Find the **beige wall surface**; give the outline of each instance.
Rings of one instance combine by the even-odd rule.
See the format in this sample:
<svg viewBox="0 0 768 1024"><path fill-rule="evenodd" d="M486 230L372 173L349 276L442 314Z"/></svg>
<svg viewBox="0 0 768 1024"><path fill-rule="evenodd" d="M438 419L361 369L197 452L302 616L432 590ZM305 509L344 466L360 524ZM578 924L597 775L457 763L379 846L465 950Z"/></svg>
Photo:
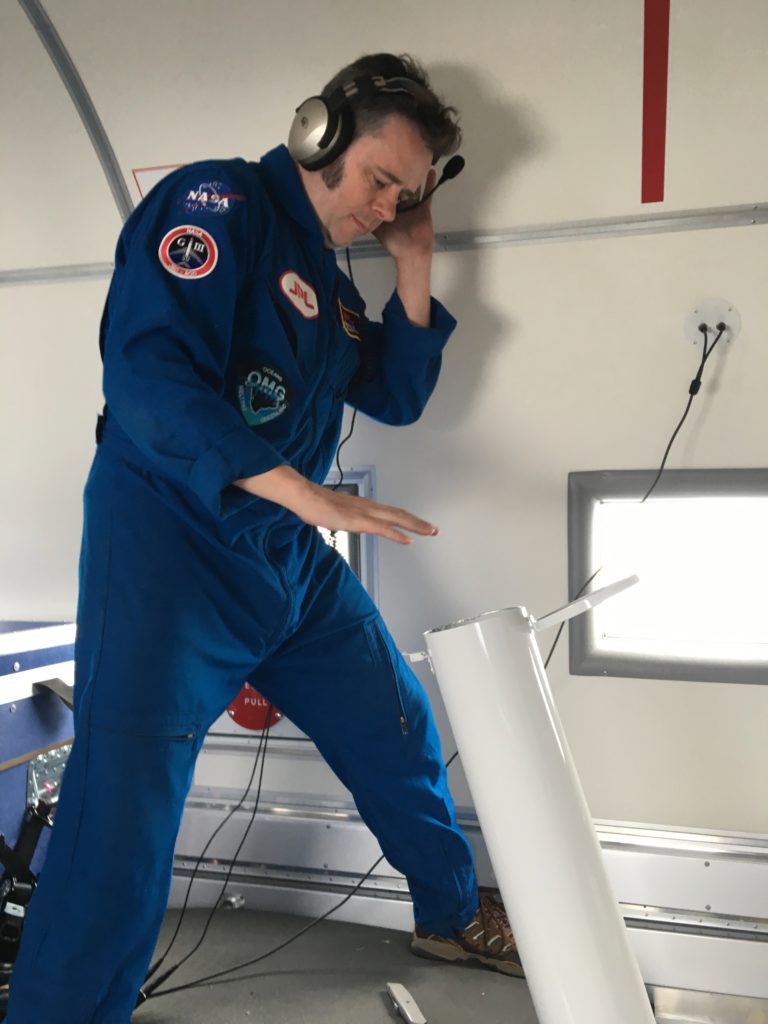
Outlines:
<svg viewBox="0 0 768 1024"><path fill-rule="evenodd" d="M368 49L410 50L426 62L442 92L462 109L467 167L434 201L438 229L489 229L755 203L767 199L768 7L762 0L675 0L671 25L666 202L640 205L643 0L444 3L285 2L204 4L195 0L48 0L45 5L93 98L133 197L132 168L238 154L253 157L285 138L293 108L348 59ZM381 608L403 650L422 649L421 630L487 609L521 602L540 615L566 598L566 479L570 470L654 468L685 403L696 352L683 337L683 319L699 300L724 296L740 310L744 329L730 348L714 355L700 396L669 461L676 467L766 466L767 301L768 227L757 226L441 253L435 260L435 291L459 318L436 394L419 424L391 430L361 418L344 454L347 465L375 465L380 500L410 508L441 524L441 536L404 549L382 542L379 549ZM0 475L3 506L0 539L0 618L57 618L74 614L81 489L93 448L93 426L100 404L96 330L108 281L104 280L0 288ZM549 671L592 812L599 817L768 833L768 687L569 676L565 636ZM0 270L111 260L120 220L97 161L65 90L20 7L8 1L0 11L0 130L3 140ZM393 285L387 260L358 261L355 275L375 314ZM434 684L424 672L449 754L453 742ZM458 764L451 769L458 803L470 802Z"/></svg>
<svg viewBox="0 0 768 1024"><path fill-rule="evenodd" d="M287 0L253 3L231 0L215 5L197 0L49 0L44 4L91 95L134 198L139 198L131 169L236 154L254 159L284 138L295 106L322 86L340 66L363 51L411 50L430 66L436 86L462 109L467 168L440 216L443 229L485 229L643 213L640 197L643 60L643 0L542 0L523 3L390 0L385 11L370 0ZM111 259L116 229L114 206L72 107L30 23L14 0L7 0L0 12L0 134L4 141L0 180L5 197L0 269ZM667 183L664 211L759 202L765 191L764 125L768 122L768 93L764 82L768 33L768 6L761 0L674 0L670 36Z"/></svg>
<svg viewBox="0 0 768 1024"><path fill-rule="evenodd" d="M97 329L108 282L104 280L0 288L0 452L2 511L0 538L0 619L73 619L75 610L77 560L81 528L81 495L93 451L96 416L101 406Z"/></svg>

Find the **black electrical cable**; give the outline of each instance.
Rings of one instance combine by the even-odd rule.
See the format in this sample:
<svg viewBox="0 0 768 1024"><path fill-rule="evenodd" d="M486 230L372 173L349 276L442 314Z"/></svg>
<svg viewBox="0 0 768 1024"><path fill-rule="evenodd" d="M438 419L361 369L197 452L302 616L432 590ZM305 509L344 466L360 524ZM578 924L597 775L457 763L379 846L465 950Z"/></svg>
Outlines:
<svg viewBox="0 0 768 1024"><path fill-rule="evenodd" d="M208 840L197 860L190 877L177 926L168 946L162 956L151 965L145 978L145 982L153 976L168 956L177 937L187 908L192 886L197 872L208 849L221 830L239 809L245 801L252 785L260 759L265 734L263 732L259 739L259 743L251 774L245 791L237 804L233 806L227 815L214 831Z"/></svg>
<svg viewBox="0 0 768 1024"><path fill-rule="evenodd" d="M357 412L357 408L353 408L351 422L349 431L337 448L336 457L336 464L339 475L339 480L332 486L331 490L335 491L343 484L344 475L340 460L340 453L343 446L352 436L354 429Z"/></svg>
<svg viewBox="0 0 768 1024"><path fill-rule="evenodd" d="M696 374L689 387L689 398L683 415L672 435L668 444L658 471L654 480L642 499L640 503L644 503L656 487L662 475L673 444L688 415L694 398L700 390L704 366L727 328L725 322L719 322L716 326L718 333L711 346L708 348L707 338L708 326L702 322L697 329L703 334L704 344L702 357ZM548 667L565 625L561 623L544 664L545 669ZM586 588L602 569L598 568L582 587L573 599L580 597Z"/></svg>
<svg viewBox="0 0 768 1024"><path fill-rule="evenodd" d="M250 819L232 859L218 897L213 906L206 921L203 931L196 945L179 961L151 985L143 990L147 998L151 997L151 993L162 984L186 962L190 959L200 947L208 931L214 915L219 908L221 898L229 882L241 850L253 824L258 810L266 761L266 757L268 737L268 730L265 726L262 735L264 742L264 747L261 759L261 768L254 807ZM273 707L270 703L267 713L267 719L270 715ZM257 751L257 762L259 754Z"/></svg>
<svg viewBox="0 0 768 1024"><path fill-rule="evenodd" d="M446 164L439 180L432 189L417 201L402 207L403 212L412 210L419 206L432 196L437 189L447 181L452 179L459 175L465 166L465 161L463 157L455 155ZM352 435L354 429L357 410L355 407L353 413L350 430L338 447L336 455L336 463L340 478L337 484L333 486L332 490L336 490L343 483L343 471L339 459L339 454L343 446ZM351 283L354 283L349 246L345 249L348 273Z"/></svg>
<svg viewBox="0 0 768 1024"><path fill-rule="evenodd" d="M216 974L201 978L196 981L191 981L184 985L177 985L162 992L158 992L157 988L170 976L170 972L157 981L154 985L143 990L142 994L144 999L154 999L158 998L162 995L169 995L173 992L180 992L190 988L194 988L200 985L204 985L214 980L237 971L240 971L258 964L269 956L284 949L293 942L305 935L311 929L325 921L351 899L364 883L370 879L373 873L379 865L384 859L383 853L379 858L366 872L352 890L342 900L321 916L320 916L301 929L284 942L246 963L237 965L236 967L229 968L225 971L220 971ZM445 763L445 769L450 768L459 755L458 750ZM229 978L226 983L230 983L244 980L240 978ZM208 918L208 924L210 924L213 913ZM180 967L183 962L182 960L174 969ZM205 935L205 931L200 941L202 942ZM168 949L164 955L168 956ZM263 773L263 760L262 762L262 775ZM237 852L234 858L237 859ZM253 779L253 773L250 778Z"/></svg>
<svg viewBox="0 0 768 1024"><path fill-rule="evenodd" d="M663 472L673 444L689 413L693 400L700 390L703 371L707 361L726 329L726 324L721 322L716 325L719 332L709 349L707 343L707 326L703 324L699 325L699 331L703 334L704 346L702 357L696 374L689 387L689 398L683 415L673 433L668 444L659 469L653 482L640 503L645 502L657 485Z"/></svg>
<svg viewBox="0 0 768 1024"><path fill-rule="evenodd" d="M282 943L256 958L186 984L157 992L156 989L168 975L166 975L144 993L146 999L158 998L163 996L201 986L239 970L255 965L285 948L336 912L352 898L384 859L382 854L354 887L346 897L328 911L301 929ZM446 769L451 765L458 755L457 750L446 763ZM243 979L234 978L227 981L235 982Z"/></svg>
<svg viewBox="0 0 768 1024"><path fill-rule="evenodd" d="M342 486L344 479L344 473L340 461L340 453L342 448L351 437L354 431L357 412L357 408L353 408L350 428L348 433L339 444L337 448L335 460L336 465L339 475L339 479L330 489L335 492ZM348 271L348 275L352 284L354 285L354 280L351 263L350 250L348 246L345 251ZM335 549L337 545L337 530L330 530L330 545Z"/></svg>
<svg viewBox="0 0 768 1024"><path fill-rule="evenodd" d="M245 791L240 799L214 831L199 856L191 874L184 901L176 928L168 946L160 958L150 967L140 993L140 1002L152 997L154 990L166 980L197 951L204 938L234 869L237 857L255 819L259 804L265 764L269 730L265 728L260 737L252 771ZM207 851L218 834L244 803L250 791L260 760L261 768L254 807L250 819L221 888L200 938L192 950L151 985L145 984L157 971L167 958L179 934L187 908L193 882ZM272 707L270 703L267 718L271 713Z"/></svg>
<svg viewBox="0 0 768 1024"><path fill-rule="evenodd" d="M383 853L349 893L337 904L321 916L312 921L282 943L256 958L186 984L157 992L152 989L151 993L147 993L146 998L156 998L203 985L237 971L256 964L284 949L317 925L328 918L343 906L354 896L380 863L385 859ZM446 763L446 769L451 765L458 755L457 750ZM228 983L245 979L228 979Z"/></svg>
<svg viewBox="0 0 768 1024"><path fill-rule="evenodd" d="M335 461L339 475L339 479L337 483L332 486L331 490L335 491L342 486L344 475L340 460L340 453L342 448L351 437L354 430L357 412L357 408L353 408L353 412L349 432L340 443L337 448ZM350 250L348 246L345 251L349 278L354 287L354 278L351 263ZM336 531L331 532L332 540L335 540Z"/></svg>
<svg viewBox="0 0 768 1024"><path fill-rule="evenodd" d="M566 623L562 622L559 627L556 635L547 657L544 663L544 669L548 667ZM584 584L572 600L578 599L592 582L601 570L600 566L589 578Z"/></svg>
<svg viewBox="0 0 768 1024"><path fill-rule="evenodd" d="M265 953L253 959L223 970L189 983L154 993L150 998L155 998L192 988L201 986L224 976L258 963L283 949L330 916L343 906L358 890L384 858L383 854L343 900L320 917L310 923L282 943ZM233 982L244 979L229 979Z"/></svg>

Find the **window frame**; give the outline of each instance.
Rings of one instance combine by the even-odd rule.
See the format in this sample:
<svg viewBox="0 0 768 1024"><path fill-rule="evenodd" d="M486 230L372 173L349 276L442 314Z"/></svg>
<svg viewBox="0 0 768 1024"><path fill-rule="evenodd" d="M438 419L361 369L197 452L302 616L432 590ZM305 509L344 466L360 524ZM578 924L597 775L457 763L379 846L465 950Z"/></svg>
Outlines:
<svg viewBox="0 0 768 1024"><path fill-rule="evenodd" d="M629 652L606 651L597 645L590 614L573 618L569 624L569 667L571 674L733 683L768 684L768 662L764 660L734 659L696 659L687 657ZM568 573L569 593L573 599L595 569L592 548L592 530L594 509L605 499L640 500L652 483L657 471L639 470L573 472L568 475ZM691 498L704 497L745 497L768 498L768 469L743 469L665 470L649 502L655 497Z"/></svg>

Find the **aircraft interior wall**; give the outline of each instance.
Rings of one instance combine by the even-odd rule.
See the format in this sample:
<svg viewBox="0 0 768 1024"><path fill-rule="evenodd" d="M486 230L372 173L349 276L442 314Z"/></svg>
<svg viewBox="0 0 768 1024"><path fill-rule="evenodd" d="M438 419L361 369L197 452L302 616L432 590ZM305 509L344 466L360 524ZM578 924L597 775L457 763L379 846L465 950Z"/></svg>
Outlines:
<svg viewBox="0 0 768 1024"><path fill-rule="evenodd" d="M641 203L642 4L633 0L466 5L395 0L386 7L338 0L311 6L301 2L205 4L188 0L113 2L47 0L45 5L101 118L132 201L141 199L135 171L212 156L257 156L285 138L294 107L360 51L411 51L430 67L435 85L462 111L466 171L434 198L438 232L472 232L464 248L437 245L434 290L459 319L435 397L417 425L391 431L361 417L344 455L347 465L375 465L378 499L432 517L442 528L438 539L404 548L378 543L381 608L402 650L421 650L423 630L479 611L522 603L540 613L567 600L566 485L569 471L655 468L684 404L696 357L683 332L684 318L702 298L723 297L738 306L743 330L727 352L719 352L671 459L675 467L762 467L766 461L766 223L586 237L579 223L615 224L637 216L764 206L768 155L765 62L768 10L762 0L676 0L671 19L665 200L651 205ZM83 124L21 6L8 2L0 13L0 69L3 209L0 230L0 459L4 502L0 552L0 618L73 619L82 495L100 403L97 332L120 216ZM593 815L602 818L768 834L767 686L570 676L564 637L549 673ZM390 268L383 258L354 259L355 278L376 313L393 287ZM484 244L485 235L533 226L568 226L563 240ZM436 686L423 665L417 668L435 703L446 752L454 743ZM459 805L472 803L458 765L452 781ZM213 777L203 763L195 781L204 787ZM238 766L219 762L236 787Z"/></svg>

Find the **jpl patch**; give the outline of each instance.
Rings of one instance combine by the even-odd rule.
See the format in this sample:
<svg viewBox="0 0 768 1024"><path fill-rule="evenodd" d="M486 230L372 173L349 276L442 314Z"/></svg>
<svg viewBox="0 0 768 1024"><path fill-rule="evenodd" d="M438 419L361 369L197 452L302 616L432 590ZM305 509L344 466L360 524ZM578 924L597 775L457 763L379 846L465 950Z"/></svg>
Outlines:
<svg viewBox="0 0 768 1024"><path fill-rule="evenodd" d="M229 213L233 206L234 202L244 200L245 196L232 193L228 184L220 181L201 182L197 189L190 189L183 201L183 208L190 213L202 211L220 215Z"/></svg>
<svg viewBox="0 0 768 1024"><path fill-rule="evenodd" d="M292 392L280 371L269 365L263 365L259 368L241 372L238 390L238 398L241 411L247 423L252 426L261 425L281 415L288 408L292 398Z"/></svg>
<svg viewBox="0 0 768 1024"><path fill-rule="evenodd" d="M171 274L186 278L202 278L211 273L218 261L218 249L212 236L207 232L193 225L184 225L173 229L166 234L159 247L158 254L161 264Z"/></svg>
<svg viewBox="0 0 768 1024"><path fill-rule="evenodd" d="M293 271L286 271L280 276L279 284L282 291L304 318L313 319L318 316L318 307L317 294L314 288Z"/></svg>
<svg viewBox="0 0 768 1024"><path fill-rule="evenodd" d="M338 302L340 319L341 325L348 336L356 340L362 340L362 336L360 330L360 323L361 315L346 307L339 298Z"/></svg>

